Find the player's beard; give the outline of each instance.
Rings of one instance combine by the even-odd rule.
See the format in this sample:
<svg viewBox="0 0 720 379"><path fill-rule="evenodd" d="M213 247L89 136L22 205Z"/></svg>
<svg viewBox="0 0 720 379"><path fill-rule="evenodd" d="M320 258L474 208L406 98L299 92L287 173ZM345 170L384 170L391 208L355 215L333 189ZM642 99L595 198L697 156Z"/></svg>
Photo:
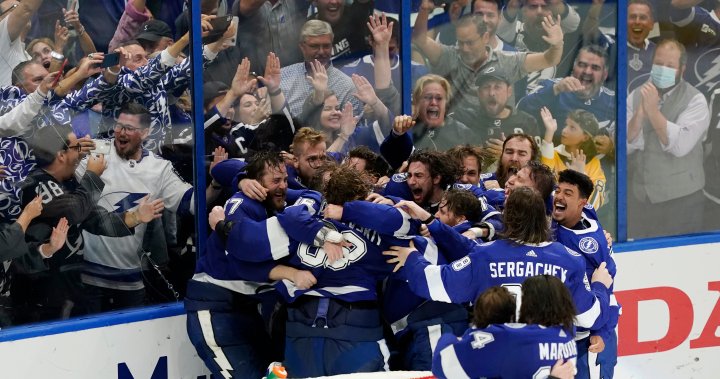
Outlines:
<svg viewBox="0 0 720 379"><path fill-rule="evenodd" d="M267 194L266 198L263 202L266 208L275 212L283 210L285 206L286 202L286 190L278 190ZM282 197L276 196L282 194Z"/></svg>
<svg viewBox="0 0 720 379"><path fill-rule="evenodd" d="M510 168L514 168L516 173L520 168L520 164L510 162L507 166L502 163L502 157L501 157L496 175L499 183L502 188L505 188L506 182L511 177Z"/></svg>

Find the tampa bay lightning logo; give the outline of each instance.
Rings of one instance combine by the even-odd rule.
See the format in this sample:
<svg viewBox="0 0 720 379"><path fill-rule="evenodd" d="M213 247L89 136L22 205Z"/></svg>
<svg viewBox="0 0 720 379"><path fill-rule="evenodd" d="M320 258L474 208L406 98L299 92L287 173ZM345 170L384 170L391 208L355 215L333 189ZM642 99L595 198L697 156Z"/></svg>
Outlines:
<svg viewBox="0 0 720 379"><path fill-rule="evenodd" d="M587 254L593 254L597 252L599 247L597 240L592 237L585 237L580 240L579 245L579 249L583 252Z"/></svg>
<svg viewBox="0 0 720 379"><path fill-rule="evenodd" d="M141 199L147 195L147 193L112 192L103 196L99 202L100 205L112 212L118 213L122 213L136 207Z"/></svg>
<svg viewBox="0 0 720 379"><path fill-rule="evenodd" d="M399 183L406 182L407 180L407 173L397 173L392 176L392 181Z"/></svg>
<svg viewBox="0 0 720 379"><path fill-rule="evenodd" d="M694 86L704 93L711 91L720 81L720 48L716 48L707 51L699 56L694 65L694 72L697 82Z"/></svg>

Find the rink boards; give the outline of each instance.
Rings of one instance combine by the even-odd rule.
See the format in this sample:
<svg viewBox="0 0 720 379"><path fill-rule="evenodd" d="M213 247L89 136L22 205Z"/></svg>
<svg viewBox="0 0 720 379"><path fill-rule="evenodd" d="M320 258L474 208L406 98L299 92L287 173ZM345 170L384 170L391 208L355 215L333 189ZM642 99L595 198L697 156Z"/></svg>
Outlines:
<svg viewBox="0 0 720 379"><path fill-rule="evenodd" d="M618 267L615 291L624 311L618 328L620 356L615 378L716 378L720 368L720 254L719 242L627 252L615 255ZM187 339L182 303L77 320L11 329L0 333L0 355L3 365L3 378L106 378L129 379L204 378L209 376ZM420 378L424 373L380 373L376 374L346 376L353 379Z"/></svg>

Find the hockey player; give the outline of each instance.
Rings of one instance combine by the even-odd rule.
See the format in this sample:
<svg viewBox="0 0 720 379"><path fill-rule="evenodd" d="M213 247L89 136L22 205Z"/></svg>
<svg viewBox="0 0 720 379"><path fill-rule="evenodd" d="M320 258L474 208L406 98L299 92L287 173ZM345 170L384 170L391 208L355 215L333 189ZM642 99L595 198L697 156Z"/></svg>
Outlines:
<svg viewBox="0 0 720 379"><path fill-rule="evenodd" d="M385 190L384 196L392 196L414 201L432 213L436 211L445 189L457 181L461 174L455 161L447 157L444 153L433 151L419 151L412 154L408 160L408 167L406 173L393 175Z"/></svg>
<svg viewBox="0 0 720 379"><path fill-rule="evenodd" d="M558 278L548 275L538 275L526 279L522 284L523 290L518 323L504 323L514 320L517 294L513 294L505 287L491 287L480 295L475 304L473 326L460 338L446 334L440 338L433 360L433 374L439 378L469 378L490 377L507 379L522 378L537 378L560 375L562 361L567 360L569 366L576 360L577 350L573 339L575 308L569 291ZM508 351L513 351L514 359L508 359Z"/></svg>
<svg viewBox="0 0 720 379"><path fill-rule="evenodd" d="M612 250L606 242L604 232L598 220L596 212L588 203L591 194L593 190L593 184L587 175L571 170L564 170L559 173L559 181L553 204L554 206L552 228L554 232L555 240L572 249L581 253L586 261L586 273L591 276L593 271L604 263L613 279L616 273L616 266L612 254ZM578 360L577 364L578 372L577 378L591 378L590 372L597 371L593 366L599 366L600 378L613 378L614 367L617 361L617 337L615 331L618 319L619 307L610 286L610 319L602 330L590 332L590 338L585 331L583 338L578 340Z"/></svg>
<svg viewBox="0 0 720 379"><path fill-rule="evenodd" d="M444 194L437 211L434 216L443 223L455 228L460 233L467 231L471 227L474 220L480 219L481 209L487 205L483 204L470 192L456 189L450 189ZM494 235L494 229L489 232Z"/></svg>
<svg viewBox="0 0 720 379"><path fill-rule="evenodd" d="M398 355L397 360L400 370L431 370L432 354L437 338L443 333L461 334L467 328L467 311L463 305L446 303L435 301L428 301L412 293L403 279L394 274L383 282L382 310L384 318L388 322L397 342ZM395 234L395 227L391 221L392 216L398 213L398 209L386 208L365 202L351 202L341 206L329 204L324 212L325 216L377 231L382 234ZM444 195L437 213L439 219L464 230L472 224L467 219L475 220L480 218L481 208L480 201L467 191L451 189ZM450 251L427 254L440 264L450 262L460 257ZM411 230L417 229L411 226Z"/></svg>
<svg viewBox="0 0 720 379"><path fill-rule="evenodd" d="M355 372L363 372L387 370L388 351L383 338L376 288L377 280L385 278L393 269L385 263L380 251L396 244L407 244L407 236L418 233L419 222L411 220L407 214L389 206L362 201L370 189L369 183L353 167L341 166L333 171L325 187L326 202L333 204L344 204L343 208L328 206L324 214L326 218L339 219L344 222L312 220L306 216L307 205L288 207L273 220L269 219L264 227L253 233L240 233L233 227L229 232L228 254L239 259L251 260L288 259L291 266L310 268L317 279L317 284L312 288L304 290L287 281L279 282L277 287L289 303L285 359L285 365L293 376L310 377ZM322 238L344 243L343 251L338 257L315 242ZM416 243L422 251L428 246L429 260L437 262L436 248L428 240L418 237ZM257 246L252 252L243 253L234 247L241 243ZM464 324L467 316L463 310L462 317Z"/></svg>
<svg viewBox="0 0 720 379"><path fill-rule="evenodd" d="M232 255L226 254L226 241L220 236L227 236L227 229L243 230L250 222L262 222L285 207L287 186L287 175L284 162L278 153L256 153L247 168L247 175L262 184L267 195L265 202L257 202L239 191L226 202L224 213L220 207L221 215L228 220L219 224L212 212L210 225L216 229L209 239L207 249L199 258L194 276L189 282L185 301L188 334L199 355L213 374L222 378L260 378L273 358L271 354L270 338L258 309L258 304L274 304L276 299L273 293L271 281L283 278L291 279L300 289L314 285L315 278L306 271L296 270L273 262L253 263L235 261ZM234 246L250 252L249 245Z"/></svg>
<svg viewBox="0 0 720 379"><path fill-rule="evenodd" d="M457 161L462 170L462 174L459 180L453 187L470 191L474 193L478 198L483 197L487 200L487 203L497 209L504 201L504 191L498 187L491 190L486 189L481 179L481 175L484 161L483 156L487 154L488 150L479 147L466 144L467 145L458 145L447 151L447 155Z"/></svg>
<svg viewBox="0 0 720 379"><path fill-rule="evenodd" d="M385 188L385 195L395 203L403 200L412 200L431 214L435 214L438 210L441 201L446 188L457 181L461 173L456 161L450 158L444 153L432 151L419 151L410 155L407 173L395 174ZM487 200L480 193L474 193L484 206L479 220L471 220L484 226L478 233L478 238L492 238L494 231L502 229L499 214L495 209L487 204ZM468 186L461 186L460 189L471 190Z"/></svg>
<svg viewBox="0 0 720 379"><path fill-rule="evenodd" d="M466 302L474 300L484 289L494 285L504 285L519 295L522 291L521 284L526 277L541 274L549 274L559 277L570 290L577 308L577 325L595 330L600 329L608 320L609 289L612 279L605 266L601 265L592 275L592 283L588 285L584 258L578 253L558 243L549 242L549 230L545 214L544 202L537 191L531 188L523 187L514 190L508 198L503 216L505 230L501 239L480 245L474 243L440 222L430 220L428 227L440 250L457 250L468 255L448 265L432 266L411 248L395 247L384 254L395 256L387 262L397 264L396 270L402 267L405 277L414 292L428 299L450 302ZM408 206L407 211L415 218L429 217L428 213Z"/></svg>

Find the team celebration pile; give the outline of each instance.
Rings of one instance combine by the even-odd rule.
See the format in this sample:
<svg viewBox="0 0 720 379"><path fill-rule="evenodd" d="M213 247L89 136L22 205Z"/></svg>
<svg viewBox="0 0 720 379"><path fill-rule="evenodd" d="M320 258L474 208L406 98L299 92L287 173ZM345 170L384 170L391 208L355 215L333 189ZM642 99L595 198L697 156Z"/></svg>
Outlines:
<svg viewBox="0 0 720 379"><path fill-rule="evenodd" d="M642 238L701 232L718 226L720 149L707 149L717 130L715 55L706 55L720 44L720 2L641 0L605 5L603 0L575 4L559 0L412 0L413 25L400 25L401 0L198 0L202 15L191 18L190 2L145 0L57 1L0 1L0 217L0 328L174 301L185 301L188 339L216 378L306 378L391 371L442 378L612 378L617 360L617 324L622 310L612 291L616 271L612 247L617 221L615 144L627 148L627 237ZM617 83L616 6L627 7L627 83ZM204 126L193 125L192 75L202 75ZM208 221L208 238L199 252L195 219ZM627 97L626 124L617 125L617 93ZM199 21L203 40L190 41L192 20ZM196 171L206 175L207 188L196 188ZM205 154L205 166L197 170L193 162L197 154ZM619 127L627 141L616 140Z"/></svg>

